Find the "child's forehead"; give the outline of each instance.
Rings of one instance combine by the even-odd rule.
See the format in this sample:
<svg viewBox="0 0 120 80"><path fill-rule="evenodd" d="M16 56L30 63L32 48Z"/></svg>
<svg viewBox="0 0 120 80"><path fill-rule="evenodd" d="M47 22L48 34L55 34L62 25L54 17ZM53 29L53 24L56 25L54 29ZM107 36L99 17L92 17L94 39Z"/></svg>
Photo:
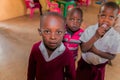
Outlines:
<svg viewBox="0 0 120 80"><path fill-rule="evenodd" d="M44 19L45 24L46 22L49 23L61 23L63 21L60 17L54 16L49 16Z"/></svg>
<svg viewBox="0 0 120 80"><path fill-rule="evenodd" d="M78 11L72 11L71 10L70 15L74 15L75 14L81 15L82 14Z"/></svg>
<svg viewBox="0 0 120 80"><path fill-rule="evenodd" d="M50 27L61 27L61 29L64 24L64 20L63 20L59 17L51 16L47 16L49 17L45 17L43 24L44 25L43 28Z"/></svg>
<svg viewBox="0 0 120 80"><path fill-rule="evenodd" d="M69 14L68 17L81 17L82 16L80 12L73 12Z"/></svg>
<svg viewBox="0 0 120 80"><path fill-rule="evenodd" d="M44 17L46 21L47 20L50 19L48 20L53 19L59 19L59 17L51 15Z"/></svg>
<svg viewBox="0 0 120 80"><path fill-rule="evenodd" d="M102 6L100 10L100 14L102 12L113 13L115 16L118 12L118 10L111 7Z"/></svg>

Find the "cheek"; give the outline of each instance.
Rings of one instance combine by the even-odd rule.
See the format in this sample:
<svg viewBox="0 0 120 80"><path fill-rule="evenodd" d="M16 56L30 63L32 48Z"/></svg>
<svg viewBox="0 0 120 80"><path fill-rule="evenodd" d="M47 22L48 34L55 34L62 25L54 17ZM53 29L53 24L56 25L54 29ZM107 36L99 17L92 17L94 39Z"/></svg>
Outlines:
<svg viewBox="0 0 120 80"><path fill-rule="evenodd" d="M81 26L81 23L79 23L77 24L78 28Z"/></svg>
<svg viewBox="0 0 120 80"><path fill-rule="evenodd" d="M111 23L110 21L110 26L112 26L116 23L113 21Z"/></svg>
<svg viewBox="0 0 120 80"><path fill-rule="evenodd" d="M59 42L63 41L63 36L65 35L62 35L57 38Z"/></svg>
<svg viewBox="0 0 120 80"><path fill-rule="evenodd" d="M99 26L103 23L103 20L99 19L98 18L98 22Z"/></svg>
<svg viewBox="0 0 120 80"><path fill-rule="evenodd" d="M100 24L103 20L99 18L98 17L98 21Z"/></svg>
<svg viewBox="0 0 120 80"><path fill-rule="evenodd" d="M71 25L71 22L69 21L65 22L68 24L66 25Z"/></svg>
<svg viewBox="0 0 120 80"><path fill-rule="evenodd" d="M47 37L43 35L42 34L42 39L46 42L48 42L49 38L48 40L48 35Z"/></svg>

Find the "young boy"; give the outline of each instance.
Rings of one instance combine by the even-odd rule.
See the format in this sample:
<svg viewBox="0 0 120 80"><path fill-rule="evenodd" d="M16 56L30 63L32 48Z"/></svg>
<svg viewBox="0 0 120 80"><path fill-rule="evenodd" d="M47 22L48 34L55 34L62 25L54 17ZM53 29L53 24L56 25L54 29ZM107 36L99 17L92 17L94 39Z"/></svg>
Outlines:
<svg viewBox="0 0 120 80"><path fill-rule="evenodd" d="M45 14L41 17L40 24L40 30L39 28L40 36L41 34L43 40L33 45L33 47L30 55L28 69L28 73L27 80L65 80L65 78L71 80L75 80L75 65L74 60L70 52L67 48L62 42L65 31L65 21L63 17L60 14L52 12L50 12ZM67 71L64 71L65 70Z"/></svg>
<svg viewBox="0 0 120 80"><path fill-rule="evenodd" d="M119 10L119 6L116 3L112 2L108 2L104 4L103 4L100 9L99 11L98 20L98 24L88 27L85 31L81 36L82 45L81 43L82 56L79 62L78 63L77 76L77 80L104 80L105 71L105 67L108 61L113 59L115 57L115 53L119 53L120 51L120 46L119 48L120 44L117 43L120 43L120 34L116 31L114 30L113 26L117 18Z"/></svg>
<svg viewBox="0 0 120 80"><path fill-rule="evenodd" d="M78 51L78 48L81 42L80 39L81 34L83 33L83 29L80 28L81 24L83 20L83 13L81 9L79 8L75 8L71 9L68 13L68 14L66 18L66 28L67 32L65 33L64 38L63 40L65 44L69 49L73 55L74 59L76 60L78 53L77 55Z"/></svg>

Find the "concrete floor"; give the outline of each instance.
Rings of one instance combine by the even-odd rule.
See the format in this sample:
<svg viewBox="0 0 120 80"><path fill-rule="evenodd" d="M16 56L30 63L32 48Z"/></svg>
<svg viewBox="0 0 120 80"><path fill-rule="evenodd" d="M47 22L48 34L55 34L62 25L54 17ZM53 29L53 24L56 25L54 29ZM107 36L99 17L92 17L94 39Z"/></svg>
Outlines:
<svg viewBox="0 0 120 80"><path fill-rule="evenodd" d="M24 16L1 22L0 23L0 80L26 80L27 67L28 63L28 59L33 42L34 43L40 40L42 40L41 39L37 30L37 29L39 26L39 14L35 14L33 18L31 20L28 15L26 16ZM120 71L120 63L119 65L120 58L120 54L118 54L116 58L111 62L113 62L113 66L109 66L109 64L106 68L106 75L105 80L120 80L120 75L119 77ZM94 5L94 4L90 6L86 9L87 8L83 7L84 17L84 22L88 25L96 23L97 19L97 17L98 9L99 5Z"/></svg>

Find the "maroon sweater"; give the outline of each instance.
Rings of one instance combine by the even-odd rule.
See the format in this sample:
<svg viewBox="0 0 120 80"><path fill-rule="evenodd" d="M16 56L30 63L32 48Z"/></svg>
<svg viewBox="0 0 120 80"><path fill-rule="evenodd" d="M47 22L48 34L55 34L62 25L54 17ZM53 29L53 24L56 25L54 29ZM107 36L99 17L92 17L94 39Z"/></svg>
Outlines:
<svg viewBox="0 0 120 80"><path fill-rule="evenodd" d="M36 80L66 80L64 79L66 75L67 79L68 80L75 80L76 73L75 72L75 65L72 55L71 55L69 50L66 47L66 50L60 55L54 59L48 62L45 61L44 57L43 57L39 48L40 42L39 42L35 44L32 49L29 59L28 72L27 76L27 80L35 80L36 77ZM64 69L65 68L67 69Z"/></svg>

